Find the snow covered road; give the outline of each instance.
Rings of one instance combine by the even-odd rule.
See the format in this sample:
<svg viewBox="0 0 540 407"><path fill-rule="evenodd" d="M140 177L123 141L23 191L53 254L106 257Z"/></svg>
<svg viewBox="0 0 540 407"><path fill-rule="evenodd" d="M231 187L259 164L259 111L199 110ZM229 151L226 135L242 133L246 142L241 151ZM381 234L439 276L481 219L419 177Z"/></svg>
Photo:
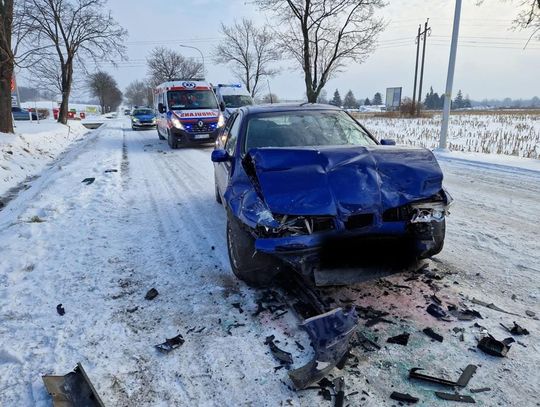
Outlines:
<svg viewBox="0 0 540 407"><path fill-rule="evenodd" d="M0 212L0 406L50 406L50 399L40 379L43 374L65 374L81 361L106 406L168 406L179 405L226 406L332 405L313 390L292 392L285 369L273 370L279 364L264 345L265 337L275 334L280 346L294 355L294 368L310 360L309 341L291 312L279 317L269 311L253 317L259 292L236 281L229 268L225 237L225 213L215 201L210 148L190 148L171 151L154 130L133 132L125 119L110 122L75 146ZM358 353L358 375L346 374L347 393L350 405L394 405L388 397L393 390L419 395L426 406L451 404L434 398L432 388L410 383L405 377L409 368L420 365L455 378L468 363L481 364L469 387L490 387L494 390L474 396L480 405L526 405L537 393L539 382L539 321L525 316L525 310L538 310L540 261L538 242L540 172L509 171L442 158L446 184L456 200L448 225L447 247L431 267L447 273L437 294L445 301L456 303L474 297L521 315L512 316L476 306L485 319L478 321L500 340L507 336L498 323L510 324L514 320L529 329L532 334L519 340L528 348L515 344L505 360L477 353L473 322L442 323L423 311L432 286L419 279L403 283L405 276L395 276L377 284L372 282L336 291L336 295L352 297L357 304L388 310L396 324L375 326L371 331L383 346L387 336L411 331L410 346L388 345L376 353ZM186 343L169 354L161 354L152 346L181 333ZM433 343L419 331L430 325L446 336L443 344ZM452 330L455 325L466 328L465 342L460 342ZM160 293L153 301L144 300L145 293L154 286ZM412 289L392 289L390 283L409 285ZM67 313L58 316L56 306L61 303ZM80 182L90 176L96 179L90 186ZM295 341L307 348L301 352Z"/></svg>

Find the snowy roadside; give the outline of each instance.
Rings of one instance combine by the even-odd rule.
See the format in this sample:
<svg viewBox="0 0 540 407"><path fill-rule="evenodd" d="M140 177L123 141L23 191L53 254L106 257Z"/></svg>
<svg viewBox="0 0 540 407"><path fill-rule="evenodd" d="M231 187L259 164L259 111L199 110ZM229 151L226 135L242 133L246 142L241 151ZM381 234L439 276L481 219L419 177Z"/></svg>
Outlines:
<svg viewBox="0 0 540 407"><path fill-rule="evenodd" d="M215 202L210 148L169 149L165 141L159 141L155 130L132 132L126 120L113 120L70 149L0 211L0 367L0 406L51 406L40 376L44 374L65 374L81 361L106 406L299 406L332 405L316 389L294 392L284 367L274 359L264 338L275 334L278 346L293 355L293 369L305 364L312 355L309 340L288 308L258 311L258 302L265 290L250 289L233 277L227 259L224 209ZM361 320L360 331L382 347L371 351L355 346L344 370L334 370L330 377L345 376L348 406L394 406L399 404L388 398L393 390L420 397L419 407L450 406L455 404L437 399L432 390L447 390L408 379L409 368L424 367L427 374L456 379L467 364L479 366L464 394L471 394L479 406L531 406L537 393L540 326L538 304L538 202L540 175L526 171L502 171L499 166L479 166L474 161L441 160L446 185L456 200L449 218L445 250L421 272L402 274L349 287L326 290L325 297L386 313L382 321ZM475 347L484 327L499 340L511 336L499 323L510 327L514 320L532 333L518 338L505 359L484 354ZM425 310L437 298L445 309L450 305L472 308L482 316L469 321L452 317L450 321L438 320ZM168 355L156 351L154 345L181 333L186 343ZM385 342L388 338L405 332L411 335L407 346ZM444 337L443 343L435 342L422 332L428 326ZM472 298L495 304L512 315L474 304ZM145 300L145 294L153 286L160 292L154 300ZM490 391L474 394L470 390L490 386ZM66 315L58 315L56 306L61 303ZM96 179L89 185L80 182L88 177Z"/></svg>
<svg viewBox="0 0 540 407"><path fill-rule="evenodd" d="M82 135L89 131L77 121L70 121L69 126L65 126L51 120L43 120L39 122L16 122L15 135L0 133L0 197L4 196L9 190L18 186L21 182L38 174L60 154Z"/></svg>

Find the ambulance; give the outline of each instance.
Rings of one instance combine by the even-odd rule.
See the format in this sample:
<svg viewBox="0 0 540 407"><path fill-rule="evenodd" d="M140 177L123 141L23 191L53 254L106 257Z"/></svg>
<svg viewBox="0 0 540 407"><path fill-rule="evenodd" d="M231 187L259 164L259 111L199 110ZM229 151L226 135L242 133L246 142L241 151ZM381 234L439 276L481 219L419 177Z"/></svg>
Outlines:
<svg viewBox="0 0 540 407"><path fill-rule="evenodd" d="M248 91L239 84L218 84L212 87L221 106L225 105L225 109L223 112L226 119L240 107L248 105L253 105L253 99Z"/></svg>
<svg viewBox="0 0 540 407"><path fill-rule="evenodd" d="M154 92L154 101L157 114L157 128L159 139L167 140L170 147L175 149L182 145L194 143L207 143L214 142L220 128L226 123L222 111L226 109L224 105L220 106L210 84L204 81L186 80L164 82L157 86Z"/></svg>

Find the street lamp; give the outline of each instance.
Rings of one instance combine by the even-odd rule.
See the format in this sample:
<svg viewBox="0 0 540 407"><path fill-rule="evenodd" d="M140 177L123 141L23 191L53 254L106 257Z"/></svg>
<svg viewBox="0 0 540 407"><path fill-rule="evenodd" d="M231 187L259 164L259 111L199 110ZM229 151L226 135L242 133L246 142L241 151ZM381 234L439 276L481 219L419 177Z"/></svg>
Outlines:
<svg viewBox="0 0 540 407"><path fill-rule="evenodd" d="M202 52L199 48L192 46L184 45L180 44L179 47L195 49L196 50L199 52L202 58L203 68L203 79L205 79L205 63L204 56Z"/></svg>

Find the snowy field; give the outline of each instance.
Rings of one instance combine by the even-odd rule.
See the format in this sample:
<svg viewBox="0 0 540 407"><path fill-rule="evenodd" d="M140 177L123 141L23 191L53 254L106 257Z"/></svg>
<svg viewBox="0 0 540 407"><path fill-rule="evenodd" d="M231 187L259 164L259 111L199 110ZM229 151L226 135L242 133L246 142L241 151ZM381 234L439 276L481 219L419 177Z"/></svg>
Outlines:
<svg viewBox="0 0 540 407"><path fill-rule="evenodd" d="M73 141L80 139L82 135L88 131L77 121L70 121L68 127L51 120L42 120L38 122L22 121L15 121L15 135L0 133L0 197L4 196L8 190L17 186L28 177L31 177L40 173L46 165L67 148Z"/></svg>
<svg viewBox="0 0 540 407"><path fill-rule="evenodd" d="M502 114L454 114L450 116L448 147L453 151L511 155L516 156L536 159L540 158L540 114L500 113ZM360 117L361 122L376 135L384 135L388 138L395 139L398 144L405 144L426 147L431 149L438 147L441 124L441 115L435 115L434 117L413 119L406 118Z"/></svg>
<svg viewBox="0 0 540 407"><path fill-rule="evenodd" d="M71 146L0 211L0 407L51 406L41 379L42 374L66 374L81 362L106 406L333 406L314 389L294 392L286 373L264 343L267 336L275 335L281 348L292 353L295 369L311 359L309 340L291 311L284 314L266 311L254 316L262 291L246 287L235 279L229 267L226 246L224 209L215 202L210 147L170 150L165 141L159 141L155 130L133 132L127 119L112 120ZM448 219L446 247L425 270L326 292L338 303L350 303L387 312L386 321L367 328L361 319L360 330L382 347L377 352L355 347L345 369L333 371L332 377L344 376L347 406L396 406L389 396L394 390L420 397L419 406L449 406L457 404L436 399L432 390L451 390L407 379L408 369L422 366L428 374L456 379L468 363L479 367L463 394L471 394L479 406L536 406L540 381L540 307L540 253L538 241L540 176L535 160L500 160L496 163L460 155L445 154L438 157L445 174L445 184L456 200ZM513 320L530 331L530 335L517 337L506 358L489 357L475 347L484 329L499 340L511 336L499 324L512 325ZM467 306L479 312L483 319L444 322L425 312L434 294L446 305ZM415 122L369 119L366 126L382 138L395 137L405 124L411 133ZM186 343L169 354L158 353L153 345L182 333ZM386 343L387 338L405 332L411 333L408 346ZM431 341L421 330L430 326L445 337L442 343ZM494 304L515 316L472 303L472 298ZM153 301L143 299L152 286L160 292ZM490 391L472 394L469 389L490 387ZM535 136L538 143L538 122L531 119ZM55 309L61 302L66 313L61 317ZM91 185L80 182L89 176L96 179ZM437 125L419 122L424 130Z"/></svg>

